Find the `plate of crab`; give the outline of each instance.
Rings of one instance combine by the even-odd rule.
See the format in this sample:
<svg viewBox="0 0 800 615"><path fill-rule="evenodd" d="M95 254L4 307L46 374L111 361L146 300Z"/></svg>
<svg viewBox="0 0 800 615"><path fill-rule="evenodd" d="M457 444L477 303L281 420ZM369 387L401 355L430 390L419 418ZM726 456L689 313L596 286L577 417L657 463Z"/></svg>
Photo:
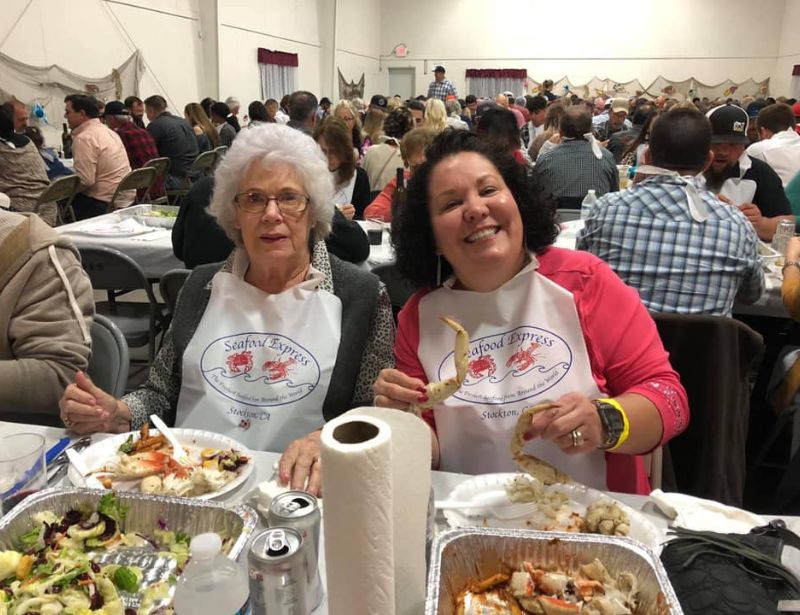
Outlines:
<svg viewBox="0 0 800 615"><path fill-rule="evenodd" d="M255 466L252 456L244 445L226 436L203 430L175 428L171 430L185 451L188 459L180 463L172 455L173 449L163 435L146 425L138 432L124 433L102 440L85 449L80 455L91 474L109 489L203 499L217 498L235 489L247 480ZM67 476L75 486L86 486L86 479L71 465Z"/></svg>
<svg viewBox="0 0 800 615"><path fill-rule="evenodd" d="M443 511L448 524L453 528L477 526L510 529L524 529L626 536L638 541L659 554L664 538L663 533L645 516L618 500L600 491L575 483L545 485L535 477L520 472L477 475L458 485L449 495L448 501L476 502L476 509L452 509ZM487 507L482 504L492 500L493 506Z"/></svg>

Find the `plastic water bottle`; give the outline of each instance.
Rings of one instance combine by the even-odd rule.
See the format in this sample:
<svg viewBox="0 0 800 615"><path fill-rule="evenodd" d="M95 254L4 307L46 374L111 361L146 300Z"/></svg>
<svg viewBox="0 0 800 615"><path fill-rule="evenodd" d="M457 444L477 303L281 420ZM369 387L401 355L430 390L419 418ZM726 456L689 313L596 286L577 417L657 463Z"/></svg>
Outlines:
<svg viewBox="0 0 800 615"><path fill-rule="evenodd" d="M587 194L582 201L581 205L580 216L582 220L586 219L589 213L597 202L598 200L594 189L589 189Z"/></svg>
<svg viewBox="0 0 800 615"><path fill-rule="evenodd" d="M190 552L191 558L177 582L174 599L175 615L246 615L250 614L249 601L249 584L246 572L236 563L221 552L222 542L216 532L196 535L190 542Z"/></svg>

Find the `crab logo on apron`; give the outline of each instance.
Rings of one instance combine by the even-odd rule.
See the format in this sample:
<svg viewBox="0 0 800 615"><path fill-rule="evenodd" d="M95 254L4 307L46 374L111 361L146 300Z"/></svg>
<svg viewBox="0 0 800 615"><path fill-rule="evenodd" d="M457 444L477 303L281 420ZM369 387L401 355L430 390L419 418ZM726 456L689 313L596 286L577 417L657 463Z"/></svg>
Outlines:
<svg viewBox="0 0 800 615"><path fill-rule="evenodd" d="M558 384L570 371L573 361L573 353L569 345L561 336L542 328L531 326L520 326L510 331L481 337L471 342L467 376L460 389L453 396L463 401L484 404L506 404L525 400L541 395ZM440 364L438 380L446 378L445 372L453 362L451 351ZM516 380L523 382L524 386L509 385Z"/></svg>
<svg viewBox="0 0 800 615"><path fill-rule="evenodd" d="M200 367L204 380L220 394L233 401L261 407L279 406L299 401L314 391L320 381L320 369L317 360L307 349L288 337L274 333L246 332L219 338L210 343L201 354Z"/></svg>

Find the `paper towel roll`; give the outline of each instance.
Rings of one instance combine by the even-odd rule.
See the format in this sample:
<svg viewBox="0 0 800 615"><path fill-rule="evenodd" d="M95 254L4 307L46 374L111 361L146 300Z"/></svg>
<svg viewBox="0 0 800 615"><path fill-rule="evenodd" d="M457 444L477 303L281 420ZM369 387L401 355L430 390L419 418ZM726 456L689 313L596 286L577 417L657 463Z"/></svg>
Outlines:
<svg viewBox="0 0 800 615"><path fill-rule="evenodd" d="M426 424L408 413L380 408L358 408L328 423L323 430L321 440L321 455L325 501L324 524L329 614L334 615L380 614L415 615L423 611L425 595L425 545L431 462L430 431Z"/></svg>

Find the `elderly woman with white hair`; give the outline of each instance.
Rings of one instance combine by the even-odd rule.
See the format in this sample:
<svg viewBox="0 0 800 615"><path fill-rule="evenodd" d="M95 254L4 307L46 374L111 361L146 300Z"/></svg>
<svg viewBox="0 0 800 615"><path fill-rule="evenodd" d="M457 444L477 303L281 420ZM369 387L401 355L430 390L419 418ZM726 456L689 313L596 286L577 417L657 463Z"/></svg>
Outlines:
<svg viewBox="0 0 800 615"><path fill-rule="evenodd" d="M324 242L333 218L333 186L325 157L311 138L301 132L278 124L264 124L241 133L215 172L215 190L209 210L237 247L225 263L197 267L187 280L179 298L172 323L145 384L118 401L79 373L60 399L61 416L66 426L76 433L123 432L140 427L154 411L170 424L213 431L233 437L253 449L282 452L279 476L293 487L319 492L319 435L322 424L355 406L372 404L371 386L381 369L392 365L394 330L389 298L378 278L327 253Z"/></svg>

